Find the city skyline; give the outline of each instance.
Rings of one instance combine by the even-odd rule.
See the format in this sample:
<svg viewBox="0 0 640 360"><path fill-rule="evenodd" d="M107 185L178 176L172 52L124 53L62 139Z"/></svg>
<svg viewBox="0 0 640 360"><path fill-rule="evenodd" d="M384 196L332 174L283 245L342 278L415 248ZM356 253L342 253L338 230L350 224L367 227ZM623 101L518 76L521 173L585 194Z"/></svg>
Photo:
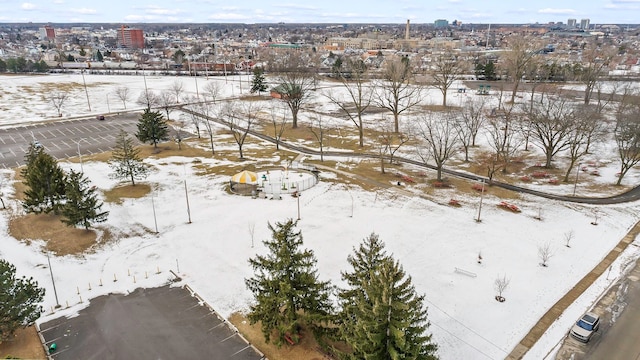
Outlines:
<svg viewBox="0 0 640 360"><path fill-rule="evenodd" d="M432 23L437 19L456 20L466 23L510 23L517 24L559 22L566 23L569 18L580 19L589 18L592 24L615 24L638 23L640 18L640 0L602 0L583 2L576 0L553 1L541 0L531 4L513 3L500 0L452 0L432 1L406 0L365 2L361 1L348 2L332 0L302 3L248 0L232 3L220 0L161 0L90 2L83 0L30 0L24 1L0 0L3 11L0 15L0 22L74 23L271 23L404 23L408 19L417 24Z"/></svg>

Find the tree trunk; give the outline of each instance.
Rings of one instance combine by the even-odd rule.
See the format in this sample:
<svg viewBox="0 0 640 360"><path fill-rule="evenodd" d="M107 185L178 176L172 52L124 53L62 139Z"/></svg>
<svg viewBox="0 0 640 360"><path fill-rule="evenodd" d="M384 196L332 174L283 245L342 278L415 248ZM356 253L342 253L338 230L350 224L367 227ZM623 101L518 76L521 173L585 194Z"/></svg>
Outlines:
<svg viewBox="0 0 640 360"><path fill-rule="evenodd" d="M298 113L299 109L295 107L291 107L292 115L292 128L294 128L294 129L298 127L297 120L298 122Z"/></svg>
<svg viewBox="0 0 640 360"><path fill-rule="evenodd" d="M394 131L395 133L399 133L399 114L396 112L393 113L394 117Z"/></svg>
<svg viewBox="0 0 640 360"><path fill-rule="evenodd" d="M443 89L442 91L443 97L443 107L446 107L447 105L447 89Z"/></svg>
<svg viewBox="0 0 640 360"><path fill-rule="evenodd" d="M551 164L552 156L551 151L547 151L545 155L546 157L545 169L546 168L548 169L551 168Z"/></svg>

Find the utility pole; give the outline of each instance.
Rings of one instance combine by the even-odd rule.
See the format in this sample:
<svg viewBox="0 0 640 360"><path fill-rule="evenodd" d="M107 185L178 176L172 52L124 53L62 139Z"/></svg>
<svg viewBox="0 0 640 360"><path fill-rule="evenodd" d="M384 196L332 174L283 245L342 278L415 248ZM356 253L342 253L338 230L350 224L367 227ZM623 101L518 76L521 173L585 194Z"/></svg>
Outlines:
<svg viewBox="0 0 640 360"><path fill-rule="evenodd" d="M476 222L481 222L481 212L483 200L484 190L485 192L484 184L484 180L480 180L482 181L481 194L479 205L478 214L476 220Z"/></svg>
<svg viewBox="0 0 640 360"><path fill-rule="evenodd" d="M85 92L88 106L89 112L91 112L91 108L90 104L89 97L85 80L84 71L86 70L82 69L81 68L81 73L83 81L84 87Z"/></svg>
<svg viewBox="0 0 640 360"><path fill-rule="evenodd" d="M579 163L577 167L576 175L574 185L573 191L573 195L575 198L577 185L579 175L579 171L580 171L581 164Z"/></svg>
<svg viewBox="0 0 640 360"><path fill-rule="evenodd" d="M54 291L55 301L56 299L56 304L55 308L60 308L61 306L58 299L57 292L53 275L50 260L49 253L47 252L46 254L50 272L52 282Z"/></svg>

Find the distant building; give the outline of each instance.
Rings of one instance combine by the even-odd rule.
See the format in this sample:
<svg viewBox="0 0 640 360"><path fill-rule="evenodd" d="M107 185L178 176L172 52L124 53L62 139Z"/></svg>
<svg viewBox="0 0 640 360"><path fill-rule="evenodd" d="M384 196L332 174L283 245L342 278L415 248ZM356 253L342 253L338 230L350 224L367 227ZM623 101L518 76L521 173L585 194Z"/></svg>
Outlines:
<svg viewBox="0 0 640 360"><path fill-rule="evenodd" d="M55 39L55 29L49 25L45 25L45 26L39 29L40 33L40 38L43 40L51 40Z"/></svg>
<svg viewBox="0 0 640 360"><path fill-rule="evenodd" d="M443 19L439 19L434 21L434 26L437 28L441 28L448 27L449 23L448 24L448 20Z"/></svg>
<svg viewBox="0 0 640 360"><path fill-rule="evenodd" d="M575 19L568 19L567 22L567 26L571 28L575 28L577 23L577 20Z"/></svg>
<svg viewBox="0 0 640 360"><path fill-rule="evenodd" d="M118 32L118 43L121 47L133 49L137 49L144 48L144 35L143 30L139 29L133 29L128 27L123 24Z"/></svg>
<svg viewBox="0 0 640 360"><path fill-rule="evenodd" d="M581 19L580 24L580 29L587 30L589 29L590 25L590 19Z"/></svg>

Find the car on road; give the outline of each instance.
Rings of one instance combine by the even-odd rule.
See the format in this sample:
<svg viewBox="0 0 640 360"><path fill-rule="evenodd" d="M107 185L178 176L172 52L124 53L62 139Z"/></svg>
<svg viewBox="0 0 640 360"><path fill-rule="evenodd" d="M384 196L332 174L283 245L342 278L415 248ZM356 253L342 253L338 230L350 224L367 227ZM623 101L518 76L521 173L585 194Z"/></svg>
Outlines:
<svg viewBox="0 0 640 360"><path fill-rule="evenodd" d="M34 140L32 143L32 144L35 149L39 149L43 148L43 146L38 140Z"/></svg>
<svg viewBox="0 0 640 360"><path fill-rule="evenodd" d="M599 328L600 320L599 315L591 312L587 312L581 317L571 329L570 332L571 335L578 340L586 343L590 340L593 335Z"/></svg>
<svg viewBox="0 0 640 360"><path fill-rule="evenodd" d="M105 120L105 116L103 115L97 115L96 118L98 120Z"/></svg>

